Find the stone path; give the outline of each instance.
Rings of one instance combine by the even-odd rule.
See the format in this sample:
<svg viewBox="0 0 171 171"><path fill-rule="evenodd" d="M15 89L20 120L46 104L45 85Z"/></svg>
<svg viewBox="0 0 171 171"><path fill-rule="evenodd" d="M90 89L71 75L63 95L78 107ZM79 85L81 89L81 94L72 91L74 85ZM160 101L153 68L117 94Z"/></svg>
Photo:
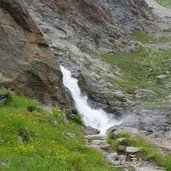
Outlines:
<svg viewBox="0 0 171 171"><path fill-rule="evenodd" d="M112 150L111 146L108 142L107 140L107 136L103 135L96 134L94 135L86 135L85 137L87 141L88 145L87 146L98 151L103 153L111 164L116 167L120 168L124 168L125 171L133 171L131 170L140 171L164 171L166 170L157 166L153 163L142 161L142 160L137 158L135 154L135 153L139 151L139 148L133 147L128 147L120 146L117 151Z"/></svg>

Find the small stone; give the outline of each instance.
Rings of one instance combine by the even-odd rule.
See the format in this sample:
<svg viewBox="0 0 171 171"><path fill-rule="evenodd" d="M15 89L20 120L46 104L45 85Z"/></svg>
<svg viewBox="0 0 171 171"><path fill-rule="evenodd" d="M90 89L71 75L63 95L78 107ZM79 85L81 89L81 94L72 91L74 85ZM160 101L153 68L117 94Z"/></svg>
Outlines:
<svg viewBox="0 0 171 171"><path fill-rule="evenodd" d="M140 89L135 91L137 99L138 98L140 98L147 99L156 97L157 95L154 91L145 89Z"/></svg>
<svg viewBox="0 0 171 171"><path fill-rule="evenodd" d="M125 153L126 149L126 147L121 145L119 145L117 149L118 153Z"/></svg>
<svg viewBox="0 0 171 171"><path fill-rule="evenodd" d="M53 126L56 127L58 126L57 122L58 121L54 120L52 121L51 121Z"/></svg>
<svg viewBox="0 0 171 171"><path fill-rule="evenodd" d="M7 98L5 97L0 97L0 104L5 104L7 100Z"/></svg>
<svg viewBox="0 0 171 171"><path fill-rule="evenodd" d="M102 145L100 145L100 148L105 151L109 151L111 149L111 145L107 143L108 144Z"/></svg>
<svg viewBox="0 0 171 171"><path fill-rule="evenodd" d="M18 142L21 146L23 144L23 140L21 136L18 136Z"/></svg>
<svg viewBox="0 0 171 171"><path fill-rule="evenodd" d="M5 142L3 138L1 136L0 138L0 143L4 143Z"/></svg>
<svg viewBox="0 0 171 171"><path fill-rule="evenodd" d="M94 149L101 152L102 151L101 148L97 145L86 145L86 147Z"/></svg>
<svg viewBox="0 0 171 171"><path fill-rule="evenodd" d="M106 140L107 138L107 136L105 135L101 135L95 134L97 135L88 135L84 137L90 141L98 139L99 140Z"/></svg>
<svg viewBox="0 0 171 171"><path fill-rule="evenodd" d="M73 133L67 132L67 134L72 140L76 140L77 138Z"/></svg>
<svg viewBox="0 0 171 171"><path fill-rule="evenodd" d="M126 156L124 155L120 155L119 158L121 161L126 161Z"/></svg>
<svg viewBox="0 0 171 171"><path fill-rule="evenodd" d="M111 153L107 155L108 160L111 161L118 161L119 159L118 155L115 151L114 153Z"/></svg>
<svg viewBox="0 0 171 171"><path fill-rule="evenodd" d="M164 79L168 76L163 74L158 76L157 75L157 79L163 80Z"/></svg>
<svg viewBox="0 0 171 171"><path fill-rule="evenodd" d="M104 141L102 140L96 139L98 140L93 140L92 143L94 145L99 145L104 143ZM106 142L106 141L105 140L105 142Z"/></svg>
<svg viewBox="0 0 171 171"><path fill-rule="evenodd" d="M166 84L166 88L169 88L170 90L171 86L171 82L170 82Z"/></svg>
<svg viewBox="0 0 171 171"><path fill-rule="evenodd" d="M77 121L77 115L75 114L71 114L67 116L69 120L70 119L75 121L76 119Z"/></svg>
<svg viewBox="0 0 171 171"><path fill-rule="evenodd" d="M9 164L2 162L0 164L0 169L8 169L9 168Z"/></svg>
<svg viewBox="0 0 171 171"><path fill-rule="evenodd" d="M127 144L126 139L127 138L119 138L115 141L119 143L119 145L126 145Z"/></svg>
<svg viewBox="0 0 171 171"><path fill-rule="evenodd" d="M63 123L64 125L68 125L69 123L66 117L63 118Z"/></svg>
<svg viewBox="0 0 171 171"><path fill-rule="evenodd" d="M132 154L139 152L140 150L140 148L134 147L126 147L126 152L129 153L134 153Z"/></svg>

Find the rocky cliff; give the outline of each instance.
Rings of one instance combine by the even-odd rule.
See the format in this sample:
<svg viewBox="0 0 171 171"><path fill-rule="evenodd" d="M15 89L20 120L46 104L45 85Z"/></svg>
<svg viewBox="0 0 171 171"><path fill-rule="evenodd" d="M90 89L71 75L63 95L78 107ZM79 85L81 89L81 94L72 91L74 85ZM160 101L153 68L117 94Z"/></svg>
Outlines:
<svg viewBox="0 0 171 171"><path fill-rule="evenodd" d="M119 79L117 74L121 74L115 66L111 66L102 61L100 55L103 53L119 53L132 51L138 47L137 43L131 40L130 36L132 29L139 29L149 33L148 7L144 0L95 0L91 1L87 0L50 0L24 0L20 1L14 0L0 0L1 4L1 34L1 61L1 85L5 85L25 95L37 98L43 102L48 102L53 103L57 101L64 104L63 91L61 81L61 74L58 63L66 67L71 70L74 76L78 78L83 91L87 93L93 106L99 106L109 111L115 112L117 108L128 106L132 104L129 98L116 84L112 84L109 80L110 78ZM56 94L55 87L59 87L58 93ZM53 55L49 50L48 45L52 51ZM47 42L43 39L43 35Z"/></svg>
<svg viewBox="0 0 171 171"><path fill-rule="evenodd" d="M103 107L106 110L114 112L116 108L124 107L133 103L130 100L116 84L115 85L108 81L110 78L119 79L117 76L120 74L115 66L112 67L105 63L101 59L100 54L105 53L120 53L130 51L132 51L138 47L137 43L131 40L130 35L132 29L139 29L148 32L150 31L148 17L149 9L144 0L118 0L113 1L101 0L95 0L91 1L87 0L75 0L71 1L67 0L62 1L58 0L47 1L45 0L27 0L27 2L31 15L34 19L48 42L49 45L59 63L71 70L74 76L78 78L83 91L87 93L91 101L91 105Z"/></svg>
<svg viewBox="0 0 171 171"><path fill-rule="evenodd" d="M29 96L35 98L44 103L51 104L65 105L66 101L64 92L62 87L61 78L62 78L58 63L56 61L53 55L50 51L48 45L44 39L42 34L39 29L34 22L32 18L28 12L26 6L22 1L14 0L0 0L0 59L0 86L4 86L9 88L22 95ZM55 87L59 87L57 92Z"/></svg>

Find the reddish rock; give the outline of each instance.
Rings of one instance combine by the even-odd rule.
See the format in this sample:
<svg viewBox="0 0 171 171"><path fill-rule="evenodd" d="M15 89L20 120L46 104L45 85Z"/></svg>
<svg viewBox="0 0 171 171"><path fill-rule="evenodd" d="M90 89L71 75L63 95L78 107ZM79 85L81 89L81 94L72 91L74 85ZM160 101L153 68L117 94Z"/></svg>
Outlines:
<svg viewBox="0 0 171 171"><path fill-rule="evenodd" d="M27 11L25 5L22 1L14 0L1 0L0 3L0 61L0 86L4 86L9 88L13 90L19 94L31 97L39 100L44 103L57 104L62 106L66 106L67 102L63 88L62 77L59 66L54 57L52 53L49 51L48 46L42 35L42 34L35 24L33 20ZM55 87L59 87L57 92Z"/></svg>

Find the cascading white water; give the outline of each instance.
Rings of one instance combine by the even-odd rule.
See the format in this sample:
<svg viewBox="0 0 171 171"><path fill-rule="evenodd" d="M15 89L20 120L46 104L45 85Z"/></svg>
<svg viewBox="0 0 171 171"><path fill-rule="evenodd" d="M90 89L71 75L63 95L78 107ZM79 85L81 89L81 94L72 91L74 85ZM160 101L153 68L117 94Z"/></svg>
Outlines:
<svg viewBox="0 0 171 171"><path fill-rule="evenodd" d="M74 100L77 111L79 112L83 119L84 123L86 126L90 126L99 130L101 134L105 134L107 130L108 129L113 126L116 125L120 124L120 122L114 119L111 114L106 113L106 112L101 109L92 109L89 105L87 101L88 99L88 97L82 94L78 85L78 81L77 79L72 77L71 72L62 66L60 66L61 70L63 74L63 82L65 86L66 87L70 90L73 100Z"/></svg>

